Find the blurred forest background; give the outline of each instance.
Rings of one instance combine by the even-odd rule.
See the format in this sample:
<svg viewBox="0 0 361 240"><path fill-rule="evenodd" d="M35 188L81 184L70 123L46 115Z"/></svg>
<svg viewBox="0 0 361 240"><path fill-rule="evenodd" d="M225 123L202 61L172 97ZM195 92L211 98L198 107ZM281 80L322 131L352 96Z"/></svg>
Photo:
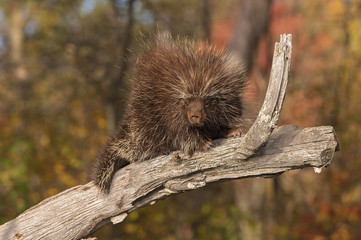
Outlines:
<svg viewBox="0 0 361 240"><path fill-rule="evenodd" d="M46 198L76 185L87 183L96 153L114 131L125 106L134 63L145 42L153 41L155 32L166 30L173 34L210 42L220 48L229 48L245 63L251 75L250 97L258 102L262 102L268 80L274 45L281 33L293 33L293 48L290 80L280 124L293 124L302 127L322 125L334 125L341 147L330 167L317 174L311 169L292 171L271 179L247 179L211 185L199 190L175 196L130 214L124 222L115 226L106 226L95 234L99 239L315 239L358 239L361 235L361 67L361 0L227 0L223 1L211 0L74 0L70 1L50 0L0 0L0 224L12 219L25 210Z"/></svg>

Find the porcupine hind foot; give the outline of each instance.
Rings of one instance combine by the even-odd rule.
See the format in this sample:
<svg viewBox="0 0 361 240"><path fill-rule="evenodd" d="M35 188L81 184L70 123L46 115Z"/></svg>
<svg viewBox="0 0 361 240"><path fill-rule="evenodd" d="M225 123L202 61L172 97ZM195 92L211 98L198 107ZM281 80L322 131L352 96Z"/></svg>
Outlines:
<svg viewBox="0 0 361 240"><path fill-rule="evenodd" d="M113 177L117 170L118 170L129 164L129 162L124 159L120 158L121 159L108 159L108 161L98 161L98 166L96 169L96 171L94 179L95 184L98 186L101 191L105 193L109 193L109 192Z"/></svg>

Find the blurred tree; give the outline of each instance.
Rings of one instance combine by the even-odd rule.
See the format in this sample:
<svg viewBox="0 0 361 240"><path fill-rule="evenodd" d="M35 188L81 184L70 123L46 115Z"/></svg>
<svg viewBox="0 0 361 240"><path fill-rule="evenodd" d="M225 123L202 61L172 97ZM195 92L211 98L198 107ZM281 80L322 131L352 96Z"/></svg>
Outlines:
<svg viewBox="0 0 361 240"><path fill-rule="evenodd" d="M120 119L124 105L124 89L126 86L126 82L125 78L128 67L130 50L129 49L133 36L132 32L134 19L134 0L131 0L124 3L120 1L112 0L109 5L102 6L81 18L80 23L83 29L72 36L72 47L74 47L74 58L76 66L86 79L86 83L93 87L104 103L105 107L108 136L115 132L117 123Z"/></svg>
<svg viewBox="0 0 361 240"><path fill-rule="evenodd" d="M4 13L2 22L9 24L1 26L2 50L0 70L2 74L0 91L1 105L0 146L1 150L0 169L0 197L2 222L44 198L54 194L61 190L86 180L87 158L88 163L95 151L82 151L100 140L89 135L86 129L92 129L91 125L96 126L95 119L90 116L97 111L89 114L87 107L88 103L80 100L91 97L87 92L82 92L78 89L87 90L80 86L79 76L69 62L71 57L67 48L70 25L75 23L70 21L74 8L80 7L81 1L63 2L47 2L21 1L2 1ZM99 129L95 126L94 133ZM92 105L97 106L96 100ZM85 137L89 142L84 142Z"/></svg>
<svg viewBox="0 0 361 240"><path fill-rule="evenodd" d="M230 43L230 49L235 52L242 61L245 66L245 68L251 71L253 66L255 53L259 45L259 41L264 34L268 31L269 19L270 15L269 13L272 0L258 0L254 1L242 1L241 10L238 17L232 41Z"/></svg>
<svg viewBox="0 0 361 240"><path fill-rule="evenodd" d="M9 60L6 65L9 70L8 72L4 72L9 79L8 86L13 89L14 97L19 99L19 104L17 109L15 109L13 117L20 119L26 117L24 113L17 115L19 108L24 108L24 104L27 99L26 92L26 86L28 82L26 69L24 67L23 46L24 38L23 29L25 22L25 17L21 10L21 1L12 1L7 7L5 12L9 20L9 31L8 36L9 48L8 52ZM4 158L0 163L1 169L6 169L6 167L12 167L13 171L5 173L0 179L5 185L2 191L3 194L9 193L11 187L14 189L13 195L1 202L6 204L1 206L0 210L10 216L16 213L17 211L26 209L25 203L28 199L28 188L26 185L28 178L26 175L26 163L17 158L13 159ZM15 137L14 142L2 143L10 148L7 152L12 155L17 150L26 156L26 154L28 147L27 139L22 139ZM19 135L23 134L26 127L18 123L18 126L14 126L12 130ZM7 208L6 205L12 203L17 203L17 208ZM3 114L10 113L11 109L4 109ZM14 178L18 178L17 181L11 182ZM4 132L5 137L10 132ZM4 104L2 107L5 108Z"/></svg>

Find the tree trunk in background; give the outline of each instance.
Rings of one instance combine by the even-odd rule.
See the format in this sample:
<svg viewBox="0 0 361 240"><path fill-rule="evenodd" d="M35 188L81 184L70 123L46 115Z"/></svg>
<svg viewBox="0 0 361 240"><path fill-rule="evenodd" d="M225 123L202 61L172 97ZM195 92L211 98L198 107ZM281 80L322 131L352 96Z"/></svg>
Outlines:
<svg viewBox="0 0 361 240"><path fill-rule="evenodd" d="M253 66L254 58L254 53L256 52L260 38L264 34L268 31L269 15L269 11L272 0L255 0L251 1L246 0L242 1L241 10L236 25L233 38L229 46L230 50L234 51L238 57L243 63L250 72Z"/></svg>
<svg viewBox="0 0 361 240"><path fill-rule="evenodd" d="M22 54L23 40L23 32L24 20L22 15L21 12L19 1L13 1L12 5L10 9L10 25L9 29L10 43L10 58L13 64L18 64L22 63L23 58Z"/></svg>
<svg viewBox="0 0 361 240"><path fill-rule="evenodd" d="M344 124L339 124L340 120L339 118L341 115L341 108L349 108L350 97L349 99L350 93L352 80L353 78L349 76L349 72L348 70L350 62L349 60L350 38L350 30L349 26L350 18L350 1L343 1L343 7L346 13L344 18L342 20L343 31L344 39L343 44L339 47L343 49L342 51L342 59L344 59L339 67L336 71L336 73L333 73L328 77L333 80L332 85L333 98L332 99L332 108L330 112L330 125L334 126L336 129Z"/></svg>
<svg viewBox="0 0 361 240"><path fill-rule="evenodd" d="M11 63L13 67L15 77L17 82L25 81L27 77L27 73L23 65L24 62L23 57L23 41L24 39L23 30L25 23L24 17L23 17L21 9L21 2L16 0L11 2L12 4L9 9L10 20L9 29L10 51L10 57Z"/></svg>
<svg viewBox="0 0 361 240"><path fill-rule="evenodd" d="M6 11L6 13L9 17L9 38L10 50L9 54L10 58L10 68L12 72L12 80L13 94L20 100L15 107L22 119L29 119L29 115L28 100L30 96L31 92L31 88L27 70L24 65L24 56L23 51L24 35L23 31L25 24L25 18L22 11L22 2L18 0L14 0ZM24 124L20 124L17 128L17 133L23 133L27 126Z"/></svg>
<svg viewBox="0 0 361 240"><path fill-rule="evenodd" d="M272 206L274 195L274 180L253 179L235 182L235 202L240 212L241 216L239 225L241 234L240 239L250 240L267 239L274 239L271 229L274 224L273 219L274 206ZM240 14L236 24L234 35L229 47L230 50L235 53L238 58L245 66L248 72L252 72L255 53L257 50L260 38L268 31L269 19L269 11L272 0L255 0L251 1L246 0L242 1Z"/></svg>
<svg viewBox="0 0 361 240"><path fill-rule="evenodd" d="M115 36L116 41L114 43L114 49L117 49L117 46L120 45L120 54L116 57L115 62L116 68L114 65L110 65L108 70L109 74L106 78L110 81L108 89L106 89L104 98L106 102L106 107L107 131L108 135L112 135L115 133L119 119L120 114L117 106L120 99L119 94L119 90L124 82L126 72L128 65L129 49L131 41L132 35L133 24L134 20L133 18L134 4L135 0L129 0L126 9L122 15L118 6L117 8L116 0L113 0L111 6L112 4L113 15L112 13L116 37Z"/></svg>
<svg viewBox="0 0 361 240"><path fill-rule="evenodd" d="M211 31L210 25L211 27L210 11L209 0L203 0L202 3L202 23L204 35L204 39L209 42L210 41Z"/></svg>

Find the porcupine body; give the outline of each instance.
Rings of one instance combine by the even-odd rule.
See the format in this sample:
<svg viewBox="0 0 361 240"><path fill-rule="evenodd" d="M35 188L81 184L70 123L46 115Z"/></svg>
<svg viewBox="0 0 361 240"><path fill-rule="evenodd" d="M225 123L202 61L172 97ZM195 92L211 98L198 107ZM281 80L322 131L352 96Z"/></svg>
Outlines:
<svg viewBox="0 0 361 240"><path fill-rule="evenodd" d="M136 65L136 70L126 114L116 134L110 138L103 150L98 155L94 182L103 191L108 193L114 173L119 169L132 162L145 160L180 149L190 156L196 151L201 151L209 148L213 139L225 137L237 133L244 124L243 114L245 108L243 98L246 81L246 74L244 69L226 52L201 43L181 40L177 41L159 41L157 45L151 48L138 58Z"/></svg>

